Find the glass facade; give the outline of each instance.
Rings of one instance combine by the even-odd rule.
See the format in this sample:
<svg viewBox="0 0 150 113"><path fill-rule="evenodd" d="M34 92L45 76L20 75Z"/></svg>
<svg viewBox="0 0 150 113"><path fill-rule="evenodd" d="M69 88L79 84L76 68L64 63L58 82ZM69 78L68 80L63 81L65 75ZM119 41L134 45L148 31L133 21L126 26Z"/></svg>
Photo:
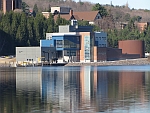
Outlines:
<svg viewBox="0 0 150 113"><path fill-rule="evenodd" d="M56 40L56 48L63 48L64 46L63 47L64 43L63 45L63 40Z"/></svg>
<svg viewBox="0 0 150 113"><path fill-rule="evenodd" d="M67 52L64 52L64 55L67 56L76 56L76 50L64 50Z"/></svg>
<svg viewBox="0 0 150 113"><path fill-rule="evenodd" d="M85 50L84 49L85 56L85 60L90 60L90 36L85 36L84 39L84 44L85 48L84 46Z"/></svg>
<svg viewBox="0 0 150 113"><path fill-rule="evenodd" d="M64 48L74 48L79 49L79 44L76 43L66 39L64 41Z"/></svg>

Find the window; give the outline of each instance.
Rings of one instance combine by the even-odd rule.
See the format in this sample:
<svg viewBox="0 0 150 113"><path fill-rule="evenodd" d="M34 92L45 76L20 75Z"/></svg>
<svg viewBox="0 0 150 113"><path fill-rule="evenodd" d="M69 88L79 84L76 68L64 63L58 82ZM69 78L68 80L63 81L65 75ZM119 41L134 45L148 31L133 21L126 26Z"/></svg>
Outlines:
<svg viewBox="0 0 150 113"><path fill-rule="evenodd" d="M106 40L106 37L103 37L103 40Z"/></svg>
<svg viewBox="0 0 150 113"><path fill-rule="evenodd" d="M56 47L59 48L63 48L63 40L56 40Z"/></svg>
<svg viewBox="0 0 150 113"><path fill-rule="evenodd" d="M64 42L64 48L79 48L79 44L73 42L69 40L65 39Z"/></svg>

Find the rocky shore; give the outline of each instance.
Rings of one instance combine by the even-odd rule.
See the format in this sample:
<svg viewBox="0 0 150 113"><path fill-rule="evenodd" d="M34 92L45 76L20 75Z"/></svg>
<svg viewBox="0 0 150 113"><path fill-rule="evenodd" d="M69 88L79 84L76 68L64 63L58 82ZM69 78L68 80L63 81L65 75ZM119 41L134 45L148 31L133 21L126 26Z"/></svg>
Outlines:
<svg viewBox="0 0 150 113"><path fill-rule="evenodd" d="M150 60L149 62L148 58L142 58L138 59L130 59L122 60L114 61L110 61L96 62L82 63L77 62L75 63L69 63L66 65L64 66L104 66L119 65L150 65Z"/></svg>

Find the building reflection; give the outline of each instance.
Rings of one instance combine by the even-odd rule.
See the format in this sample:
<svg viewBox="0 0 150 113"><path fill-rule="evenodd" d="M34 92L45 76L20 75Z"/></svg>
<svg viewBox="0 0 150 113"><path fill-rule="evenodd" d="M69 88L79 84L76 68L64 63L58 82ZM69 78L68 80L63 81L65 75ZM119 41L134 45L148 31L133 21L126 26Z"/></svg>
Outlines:
<svg viewBox="0 0 150 113"><path fill-rule="evenodd" d="M143 96L145 95L144 90L141 90L144 84L144 72L131 72L101 71L96 68L98 67L93 67L88 66L84 67L80 67L79 71L74 71L69 69L63 68L62 70L44 71L42 77L42 100L47 103L55 103L56 107L64 111L78 111L78 112L83 110L91 112L104 112L109 110L111 111L114 109L118 109L116 108L121 107L120 102L121 101L126 101L127 98L131 98L133 97L128 97L135 93L141 100L147 99ZM130 95L131 91L135 92ZM124 104L125 107L125 105L129 106L130 101L129 104Z"/></svg>
<svg viewBox="0 0 150 113"><path fill-rule="evenodd" d="M10 106L14 104L14 96L16 93L16 73L15 68L2 68L1 66L0 71L0 113L11 113L11 108Z"/></svg>
<svg viewBox="0 0 150 113"><path fill-rule="evenodd" d="M42 84L40 83L42 83L41 79L42 81L41 77L42 73L42 68L32 68L29 67L25 68L16 68L16 91L23 92L23 91L28 92L28 91L32 92L36 91L34 92L38 92L40 93L41 88Z"/></svg>
<svg viewBox="0 0 150 113"><path fill-rule="evenodd" d="M120 72L119 75L119 100L127 100L131 98L132 100L133 98L133 102L138 102L142 104L144 103L144 100L146 100L144 88L143 88L145 84L145 73L143 72ZM132 103L126 103L123 101L119 104L123 106L126 104L126 106L130 106L128 105Z"/></svg>
<svg viewBox="0 0 150 113"><path fill-rule="evenodd" d="M34 110L36 107L36 109L40 109L42 103L41 102L39 96L40 98L42 85L41 79L42 80L41 78L42 74L42 68L26 67L19 67L21 68L16 68L16 95L14 95L15 102L14 111L19 112L17 113L26 112L30 112Z"/></svg>
<svg viewBox="0 0 150 113"><path fill-rule="evenodd" d="M72 71L68 70L70 69L69 67L68 69L63 67L60 70L59 68L55 70L45 71L42 72L42 101L45 103L51 103L55 106L55 112L57 107L58 112L61 108L62 111L69 111L76 110L76 107L78 103L79 95L80 92L78 92L79 86L79 71Z"/></svg>
<svg viewBox="0 0 150 113"><path fill-rule="evenodd" d="M6 86L7 87L12 84L13 85L15 85L16 81L16 73L15 68L0 68L0 85L2 86ZM2 88L1 86L0 88Z"/></svg>
<svg viewBox="0 0 150 113"><path fill-rule="evenodd" d="M106 71L102 70L97 67L83 66L85 67L60 67L54 68L56 67L48 68L18 68L10 70L0 70L0 92L4 92L5 92L5 88L11 84L12 88L10 89L9 94L2 98L4 94L0 93L0 106L4 106L10 113L12 108L8 106L12 105L14 110L21 112L22 109L26 112L32 111L35 106L37 110L42 108L42 111L51 111L52 113L59 112L87 112L91 113L100 112L110 112L108 111L114 112L119 109L124 110L127 112L134 109L134 107L137 107L136 103L142 105L146 104L144 100L148 100L148 93L150 90L149 83L150 79L150 73L140 72L115 71ZM11 98L13 100L11 103L5 98ZM5 110L0 108L0 112L4 112ZM13 106L14 101L16 104Z"/></svg>

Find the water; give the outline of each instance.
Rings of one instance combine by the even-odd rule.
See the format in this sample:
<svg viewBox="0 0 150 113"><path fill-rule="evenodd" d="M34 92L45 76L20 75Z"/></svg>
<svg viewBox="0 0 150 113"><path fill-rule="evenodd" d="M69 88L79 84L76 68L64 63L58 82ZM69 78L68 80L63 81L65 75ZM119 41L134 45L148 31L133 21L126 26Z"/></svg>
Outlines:
<svg viewBox="0 0 150 113"><path fill-rule="evenodd" d="M150 109L150 66L108 66L94 67L87 66L83 67L33 67L7 68L0 68L0 113L61 113L122 113L149 113Z"/></svg>

